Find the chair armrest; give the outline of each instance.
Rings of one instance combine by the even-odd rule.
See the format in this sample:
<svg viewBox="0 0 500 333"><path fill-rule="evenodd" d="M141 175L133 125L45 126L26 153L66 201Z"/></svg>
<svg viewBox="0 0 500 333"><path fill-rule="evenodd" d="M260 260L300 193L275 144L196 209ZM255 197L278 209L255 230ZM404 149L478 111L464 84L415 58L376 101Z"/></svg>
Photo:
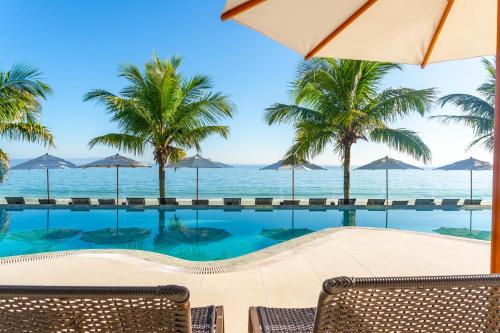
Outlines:
<svg viewBox="0 0 500 333"><path fill-rule="evenodd" d="M249 312L248 333L262 333L262 331L256 307L251 307L250 306L249 311Z"/></svg>
<svg viewBox="0 0 500 333"><path fill-rule="evenodd" d="M215 332L213 333L224 333L224 311L223 306L216 306L215 323Z"/></svg>

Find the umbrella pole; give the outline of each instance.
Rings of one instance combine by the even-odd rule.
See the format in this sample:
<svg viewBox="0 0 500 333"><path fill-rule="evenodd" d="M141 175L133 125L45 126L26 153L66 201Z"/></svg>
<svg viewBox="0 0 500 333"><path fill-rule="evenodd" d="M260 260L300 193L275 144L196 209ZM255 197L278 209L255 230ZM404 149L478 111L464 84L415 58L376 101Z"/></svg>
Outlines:
<svg viewBox="0 0 500 333"><path fill-rule="evenodd" d="M50 194L49 177L49 170L50 169L46 168L46 178L47 192L47 196L48 202L47 202L49 205L50 201Z"/></svg>
<svg viewBox="0 0 500 333"><path fill-rule="evenodd" d="M490 267L491 273L500 273L500 204L499 200L500 192L500 135L494 135L493 162L493 177L492 200L492 226L491 249L491 262ZM500 133L500 85L496 83L495 111L494 114L494 133ZM500 0L497 0L497 18L496 63L496 68L500 68ZM500 72L496 70L496 81L499 82L500 76Z"/></svg>
<svg viewBox="0 0 500 333"><path fill-rule="evenodd" d="M196 200L198 203L199 197L199 190L198 185L199 187L198 183L199 175L199 169L197 166L196 171Z"/></svg>
<svg viewBox="0 0 500 333"><path fill-rule="evenodd" d="M472 193L472 187L473 179L472 168L470 171L470 200L472 201L473 196Z"/></svg>
<svg viewBox="0 0 500 333"><path fill-rule="evenodd" d="M292 205L295 199L295 194L294 179L294 170L292 167Z"/></svg>
<svg viewBox="0 0 500 333"><path fill-rule="evenodd" d="M386 205L389 205L389 201L388 186L388 169L386 168L385 172L386 170Z"/></svg>
<svg viewBox="0 0 500 333"><path fill-rule="evenodd" d="M119 203L119 168L120 167L116 166L116 204L118 207Z"/></svg>

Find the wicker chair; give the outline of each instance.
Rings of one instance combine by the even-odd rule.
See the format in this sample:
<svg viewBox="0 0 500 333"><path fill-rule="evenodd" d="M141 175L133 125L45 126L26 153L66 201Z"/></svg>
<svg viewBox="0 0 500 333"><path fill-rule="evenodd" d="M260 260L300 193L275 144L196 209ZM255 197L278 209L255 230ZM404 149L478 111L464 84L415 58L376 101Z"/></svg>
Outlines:
<svg viewBox="0 0 500 333"><path fill-rule="evenodd" d="M31 286L0 286L0 332L158 332L199 333L224 333L223 314L223 309L220 305L189 309L189 291L184 287L172 285L155 287L95 287Z"/></svg>
<svg viewBox="0 0 500 333"><path fill-rule="evenodd" d="M382 278L349 278L345 277L335 278L325 281L319 299L317 308L291 309L255 307L250 308L249 325L249 332L270 333L300 332L329 333L387 333L391 332L420 333L451 332L484 333L500 333L500 274L488 275Z"/></svg>

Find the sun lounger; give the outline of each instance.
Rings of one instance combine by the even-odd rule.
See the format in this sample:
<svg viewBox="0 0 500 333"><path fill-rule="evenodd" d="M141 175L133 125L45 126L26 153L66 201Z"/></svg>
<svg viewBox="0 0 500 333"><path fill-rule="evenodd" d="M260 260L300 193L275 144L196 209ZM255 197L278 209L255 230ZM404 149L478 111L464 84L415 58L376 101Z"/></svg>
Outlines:
<svg viewBox="0 0 500 333"><path fill-rule="evenodd" d="M415 206L434 206L435 204L434 199L416 199L415 202Z"/></svg>
<svg viewBox="0 0 500 333"><path fill-rule="evenodd" d="M309 201L309 205L315 205L322 206L326 205L327 198L310 198Z"/></svg>
<svg viewBox="0 0 500 333"><path fill-rule="evenodd" d="M249 312L249 332L261 333L276 332L311 332L315 333L332 332L344 333L351 332L417 332L424 333L445 332L496 333L500 332L500 274L491 275L375 278L353 278L341 277L324 281L317 308L305 308L295 309L252 307Z"/></svg>
<svg viewBox="0 0 500 333"><path fill-rule="evenodd" d="M154 287L96 287L90 286L80 287L58 286L0 286L0 332L139 332L224 333L224 315L222 306L211 306L196 308L190 308L188 288L171 285Z"/></svg>
<svg viewBox="0 0 500 333"><path fill-rule="evenodd" d="M90 198L71 198L70 204L75 205L91 205L91 203Z"/></svg>
<svg viewBox="0 0 500 333"><path fill-rule="evenodd" d="M5 197L7 204L17 204L15 205L25 204L25 199L22 197Z"/></svg>
<svg viewBox="0 0 500 333"><path fill-rule="evenodd" d="M158 198L158 201L160 205L179 205L179 204L176 198Z"/></svg>
<svg viewBox="0 0 500 333"><path fill-rule="evenodd" d="M280 205L285 206L298 206L300 204L300 200L284 200L280 202Z"/></svg>
<svg viewBox="0 0 500 333"><path fill-rule="evenodd" d="M350 205L355 205L356 200L355 198L352 198L348 199L338 199L338 204L339 206Z"/></svg>
<svg viewBox="0 0 500 333"><path fill-rule="evenodd" d="M392 206L408 206L409 201L407 200L393 200L392 202Z"/></svg>
<svg viewBox="0 0 500 333"><path fill-rule="evenodd" d="M145 205L145 199L143 198L126 198L126 204L129 205Z"/></svg>
<svg viewBox="0 0 500 333"><path fill-rule="evenodd" d="M241 204L241 198L223 198L223 205L226 206L235 206L233 205L240 206Z"/></svg>
<svg viewBox="0 0 500 333"><path fill-rule="evenodd" d="M459 200L460 199L444 199L441 201L441 205L444 206L458 206Z"/></svg>
<svg viewBox="0 0 500 333"><path fill-rule="evenodd" d="M255 205L272 205L273 198L255 198Z"/></svg>
<svg viewBox="0 0 500 333"><path fill-rule="evenodd" d="M40 199L42 198L38 199L39 204L44 205L54 205L56 204L56 200L54 199Z"/></svg>
<svg viewBox="0 0 500 333"><path fill-rule="evenodd" d="M98 204L101 205L115 205L116 203L116 199L98 199Z"/></svg>
<svg viewBox="0 0 500 333"><path fill-rule="evenodd" d="M464 201L464 205L481 205L482 200L480 199L465 199Z"/></svg>
<svg viewBox="0 0 500 333"><path fill-rule="evenodd" d="M368 206L379 205L385 205L385 199L369 199L367 200L367 204Z"/></svg>
<svg viewBox="0 0 500 333"><path fill-rule="evenodd" d="M197 205L208 206L209 204L209 200L207 199L197 199L199 200L193 199L192 201L192 205Z"/></svg>

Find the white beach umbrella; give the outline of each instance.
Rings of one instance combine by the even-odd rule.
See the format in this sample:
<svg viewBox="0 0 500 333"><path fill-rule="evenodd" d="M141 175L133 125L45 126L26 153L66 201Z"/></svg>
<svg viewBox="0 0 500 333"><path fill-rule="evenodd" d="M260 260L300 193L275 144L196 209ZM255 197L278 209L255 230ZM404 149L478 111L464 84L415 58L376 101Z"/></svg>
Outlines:
<svg viewBox="0 0 500 333"><path fill-rule="evenodd" d="M492 170L492 165L488 162L475 159L471 157L470 158L452 163L435 169L436 170L443 170L447 171L454 170L470 170L470 198L472 201L473 177L473 171L488 170Z"/></svg>
<svg viewBox="0 0 500 333"><path fill-rule="evenodd" d="M297 51L307 59L313 56L394 62L420 65L424 67L429 63L480 56L496 55L497 68L500 67L500 0L321 0L227 0L222 16L222 20L233 19L266 35ZM500 135L494 137L494 147L491 261L491 272L500 273L500 193ZM500 131L500 85L496 85L495 114L495 133Z"/></svg>
<svg viewBox="0 0 500 333"><path fill-rule="evenodd" d="M295 200L295 179L294 173L295 175L295 170L301 170L305 171L314 170L327 170L320 166L304 161L300 163L292 163L284 159L277 162L262 168L260 170L292 170L292 200Z"/></svg>
<svg viewBox="0 0 500 333"><path fill-rule="evenodd" d="M176 163L170 165L167 167L176 169L179 168L196 168L196 200L198 200L199 194L198 184L199 176L199 168L231 168L232 166L223 163L210 160L211 159L204 158L199 154L194 155L194 156L186 158Z"/></svg>
<svg viewBox="0 0 500 333"><path fill-rule="evenodd" d="M88 163L79 167L84 168L116 168L116 203L118 206L119 194L119 168L139 168L146 167L150 168L151 166L147 164L116 154L117 155L110 156L106 158Z"/></svg>
<svg viewBox="0 0 500 333"><path fill-rule="evenodd" d="M386 156L382 158L375 160L368 164L359 167L354 170L385 170L386 186L386 205L390 204L389 203L389 199L388 178L388 170L400 170L417 169L421 170L423 169L418 167Z"/></svg>
<svg viewBox="0 0 500 333"><path fill-rule="evenodd" d="M61 169L76 168L77 166L71 162L55 156L54 156L47 153L43 155L10 168L10 170L21 170L46 169L46 176L47 198L49 204L50 202L50 190L49 169Z"/></svg>

